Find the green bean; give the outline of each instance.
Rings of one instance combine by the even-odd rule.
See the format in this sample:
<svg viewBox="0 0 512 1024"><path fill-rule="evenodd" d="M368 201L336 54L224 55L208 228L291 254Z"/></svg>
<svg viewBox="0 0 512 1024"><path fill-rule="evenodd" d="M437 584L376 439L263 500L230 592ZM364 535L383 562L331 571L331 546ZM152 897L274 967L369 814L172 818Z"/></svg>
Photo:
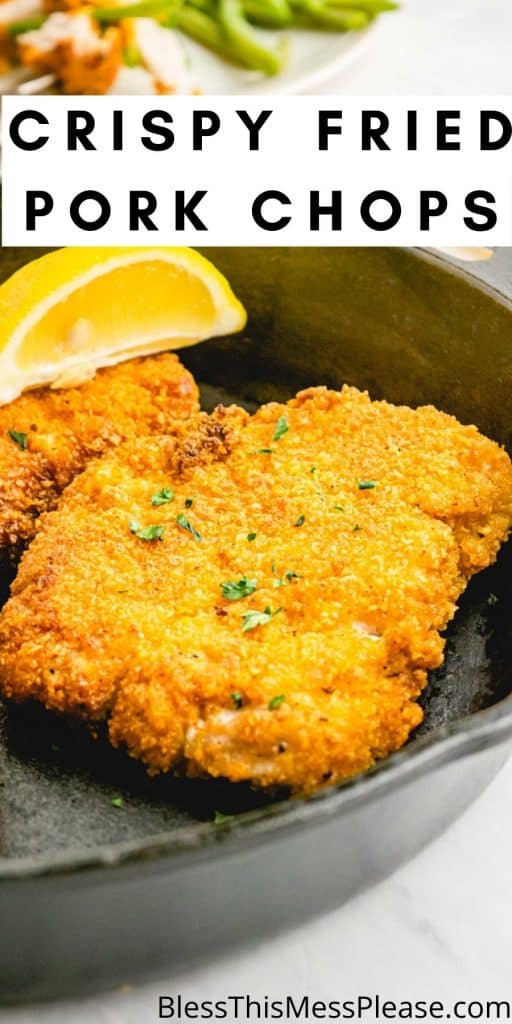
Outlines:
<svg viewBox="0 0 512 1024"><path fill-rule="evenodd" d="M293 22L293 15L287 0L243 0L243 14L254 24L262 27L277 28L288 26Z"/></svg>
<svg viewBox="0 0 512 1024"><path fill-rule="evenodd" d="M338 8L349 8L367 13L368 15L375 16L381 13L398 9L399 4L392 0L327 0L327 5Z"/></svg>
<svg viewBox="0 0 512 1024"><path fill-rule="evenodd" d="M240 63L217 21L197 8L187 4L178 11L176 21L176 27L202 45L232 63Z"/></svg>
<svg viewBox="0 0 512 1024"><path fill-rule="evenodd" d="M225 32L231 44L239 56L240 61L249 69L261 71L269 75L277 74L282 68L284 61L284 47L272 50L262 45L254 34L248 22L244 17L240 0L219 0L219 17Z"/></svg>
<svg viewBox="0 0 512 1024"><path fill-rule="evenodd" d="M152 17L157 20L164 16L170 15L174 9L178 6L177 0L141 0L141 2L115 7L93 8L91 12L92 16L100 23L113 23L127 18Z"/></svg>
<svg viewBox="0 0 512 1024"><path fill-rule="evenodd" d="M339 10L334 7L329 7L320 0L292 0L292 6L299 16L298 21L305 27L317 27L337 31L348 31L361 29L369 23L372 17L363 11L358 10L353 6Z"/></svg>

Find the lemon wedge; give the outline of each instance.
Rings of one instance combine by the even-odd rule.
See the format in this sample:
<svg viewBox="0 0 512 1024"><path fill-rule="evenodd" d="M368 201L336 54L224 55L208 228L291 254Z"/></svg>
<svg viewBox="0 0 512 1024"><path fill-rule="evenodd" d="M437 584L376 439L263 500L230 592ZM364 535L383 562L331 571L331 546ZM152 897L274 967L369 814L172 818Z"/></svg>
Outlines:
<svg viewBox="0 0 512 1024"><path fill-rule="evenodd" d="M64 248L45 255L25 265L0 286L0 404L10 402L26 389L45 384L57 388L78 384L93 376L97 368L113 364L136 356L189 346L211 337L228 334L242 329L247 321L245 311L221 273L206 259L192 249L182 247L134 248L127 247L95 248Z"/></svg>

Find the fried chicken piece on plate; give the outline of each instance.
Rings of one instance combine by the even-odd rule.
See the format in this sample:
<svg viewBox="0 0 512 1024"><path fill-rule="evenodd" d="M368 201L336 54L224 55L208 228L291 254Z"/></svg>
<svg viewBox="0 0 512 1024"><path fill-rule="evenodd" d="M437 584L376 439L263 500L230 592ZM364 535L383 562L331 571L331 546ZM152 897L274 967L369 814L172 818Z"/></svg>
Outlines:
<svg viewBox="0 0 512 1024"><path fill-rule="evenodd" d="M80 94L94 95L106 93L114 82L122 64L123 37L119 27L111 26L101 34L92 17L85 11L58 11L49 15L41 27L18 35L18 50L21 63L42 76L54 76L62 92L69 95Z"/></svg>
<svg viewBox="0 0 512 1024"><path fill-rule="evenodd" d="M198 391L193 379L173 353L135 359L98 371L93 379L76 387L54 390L46 387L27 392L11 403L0 407L0 564L7 558L13 563L35 534L40 513L54 508L62 491L88 462L129 438L142 434L173 432L180 422L198 411Z"/></svg>
<svg viewBox="0 0 512 1024"><path fill-rule="evenodd" d="M252 418L236 407L202 416L181 438L140 439L95 462L68 488L57 510L45 516L37 538L23 558L11 598L0 616L0 685L7 698L40 700L49 708L97 722L105 719L112 744L124 746L153 773L176 769L264 786L283 785L301 793L356 775L402 745L423 716L417 700L430 670L442 663L445 629L468 578L493 560L512 523L512 466L505 451L477 431L428 406L416 411L373 401L350 387L340 393L318 388L303 392L286 405L265 405Z"/></svg>

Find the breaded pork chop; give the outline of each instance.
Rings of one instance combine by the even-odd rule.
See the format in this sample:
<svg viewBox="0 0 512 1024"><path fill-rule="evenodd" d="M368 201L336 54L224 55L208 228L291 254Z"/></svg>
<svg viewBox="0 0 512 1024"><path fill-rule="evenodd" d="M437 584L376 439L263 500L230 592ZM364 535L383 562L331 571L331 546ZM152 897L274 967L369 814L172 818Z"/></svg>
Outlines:
<svg viewBox="0 0 512 1024"><path fill-rule="evenodd" d="M144 761L151 773L175 769L267 785L284 784L301 793L355 774L402 745L423 716L417 701L430 670L442 662L444 642L440 634L455 612L455 603L470 576L492 562L512 523L512 466L506 453L495 443L430 406L414 411L375 401L349 387L339 393L320 388L304 391L286 405L265 405L252 417L235 407L202 416L184 438L142 438L93 463L66 491L57 511L46 515L36 538L22 560L12 596L0 616L0 681L4 695L19 700L35 697L49 708L107 722L110 740Z"/></svg>
<svg viewBox="0 0 512 1024"><path fill-rule="evenodd" d="M173 353L129 361L100 371L92 380L77 387L60 390L42 388L26 393L7 406L0 407L0 564L5 557L15 562L20 552L32 538L41 512L54 508L60 494L77 473L81 472L89 460L102 454L128 438L143 434L171 432L175 423L198 411L198 392L192 377Z"/></svg>

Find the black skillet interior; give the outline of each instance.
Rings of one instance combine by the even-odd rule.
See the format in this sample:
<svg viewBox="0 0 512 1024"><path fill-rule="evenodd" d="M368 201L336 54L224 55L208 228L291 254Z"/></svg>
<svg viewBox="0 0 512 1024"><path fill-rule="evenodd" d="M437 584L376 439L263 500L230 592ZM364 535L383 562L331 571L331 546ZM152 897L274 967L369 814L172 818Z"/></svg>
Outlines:
<svg viewBox="0 0 512 1024"><path fill-rule="evenodd" d="M512 308L506 299L440 259L405 250L218 250L207 252L225 272L249 310L249 325L241 338L213 342L181 354L201 384L204 406L235 400L250 408L262 401L287 398L301 387L322 383L338 388L344 381L370 390L372 396L413 405L431 402L509 445L512 426L509 398L512 339ZM183 826L213 818L216 810L231 814L266 805L271 799L244 786L162 777L150 780L139 765L74 725L68 724L34 706L0 708L0 857L11 858L90 848L165 833L178 835ZM512 546L506 544L496 565L475 579L461 601L459 613L449 630L445 666L432 677L422 700L426 715L419 736L501 701L512 690L509 668L512 652L512 632L507 612L512 594ZM27 252L2 250L3 277L27 258ZM512 269L512 254L502 253L495 265L499 281ZM414 757L414 737L408 748Z"/></svg>

